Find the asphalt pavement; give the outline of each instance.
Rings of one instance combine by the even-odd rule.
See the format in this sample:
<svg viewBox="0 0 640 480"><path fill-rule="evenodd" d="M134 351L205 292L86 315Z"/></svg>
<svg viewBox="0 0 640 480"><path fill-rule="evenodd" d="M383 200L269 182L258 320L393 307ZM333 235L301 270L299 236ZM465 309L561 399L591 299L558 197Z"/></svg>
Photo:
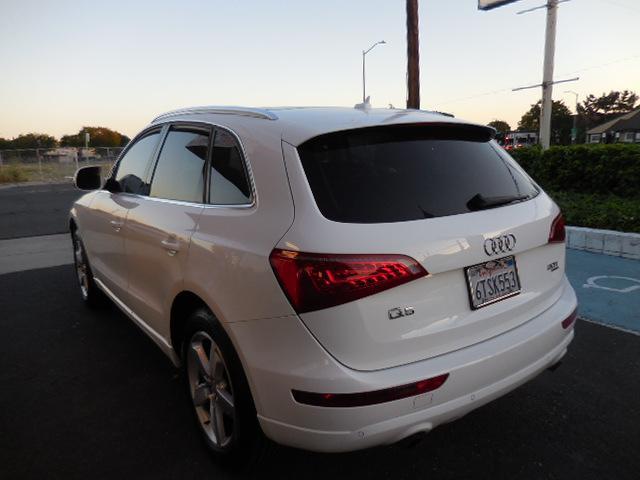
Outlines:
<svg viewBox="0 0 640 480"><path fill-rule="evenodd" d="M213 463L196 430L181 375L149 339L114 306L93 312L82 305L73 273L67 235L50 235L65 232L68 207L81 193L69 185L27 186L0 189L0 238L15 238L0 241L0 262L8 268L0 272L0 479L60 478L214 478L219 479L239 477ZM402 444L346 454L315 454L274 445L249 476L256 478L402 478L635 479L640 478L640 336L579 320L575 339L560 369L543 373L530 383L454 422L437 428L412 448ZM640 333L639 289L634 288L640 262L568 250L568 274L581 301L581 313L590 319Z"/></svg>
<svg viewBox="0 0 640 480"><path fill-rule="evenodd" d="M0 239L17 238L30 236L56 234L68 231L68 216L69 210L74 201L84 193L76 189L74 185L70 183L52 184L5 186L0 186Z"/></svg>
<svg viewBox="0 0 640 480"><path fill-rule="evenodd" d="M0 275L0 366L0 477L9 479L74 478L233 478L213 463L198 436L180 375L155 345L114 307L92 312L81 304L71 265ZM397 445L348 454L321 455L275 446L253 473L254 478L413 478L624 479L637 480L640 469L640 381L640 337L579 320L576 337L562 366L554 372L547 372L508 395L452 423L437 428L413 448Z"/></svg>

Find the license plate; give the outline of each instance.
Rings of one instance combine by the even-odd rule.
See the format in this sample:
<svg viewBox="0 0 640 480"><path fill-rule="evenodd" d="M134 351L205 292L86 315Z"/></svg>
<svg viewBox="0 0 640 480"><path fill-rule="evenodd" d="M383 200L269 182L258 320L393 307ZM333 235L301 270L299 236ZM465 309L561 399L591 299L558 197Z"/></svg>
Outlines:
<svg viewBox="0 0 640 480"><path fill-rule="evenodd" d="M512 296L518 294L521 289L514 255L502 258L464 268L468 283L470 300L472 309L477 309Z"/></svg>

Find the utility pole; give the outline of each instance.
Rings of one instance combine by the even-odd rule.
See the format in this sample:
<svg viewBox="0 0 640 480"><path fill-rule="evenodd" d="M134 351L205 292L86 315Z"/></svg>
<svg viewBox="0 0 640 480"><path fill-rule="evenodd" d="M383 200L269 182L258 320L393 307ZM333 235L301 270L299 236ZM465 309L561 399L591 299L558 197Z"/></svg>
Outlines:
<svg viewBox="0 0 640 480"><path fill-rule="evenodd" d="M419 32L418 9L418 0L406 0L407 24L407 85L408 89L407 104L407 109L420 109L419 67Z"/></svg>
<svg viewBox="0 0 640 480"><path fill-rule="evenodd" d="M552 103L553 80L555 45L557 16L557 10L558 0L548 0L546 7L547 9L546 29L542 91L542 100L540 120L540 143L543 149L548 149L550 145L551 129Z"/></svg>
<svg viewBox="0 0 640 480"><path fill-rule="evenodd" d="M516 91L538 87L542 87L542 92L541 111L539 124L539 142L543 149L548 149L550 145L551 135L552 101L553 84L569 82L579 80L579 77L563 80L554 81L553 78L557 13L558 4L566 2L571 0L548 0L545 5L540 6L517 12L517 14L521 14L545 8L547 9L543 74L543 80L541 84L515 88L511 91Z"/></svg>

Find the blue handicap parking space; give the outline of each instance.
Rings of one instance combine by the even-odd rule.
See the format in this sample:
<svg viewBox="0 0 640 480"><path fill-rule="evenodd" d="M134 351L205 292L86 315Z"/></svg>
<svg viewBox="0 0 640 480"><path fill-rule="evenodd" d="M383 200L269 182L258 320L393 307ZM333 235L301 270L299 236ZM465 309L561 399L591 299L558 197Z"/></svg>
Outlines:
<svg viewBox="0 0 640 480"><path fill-rule="evenodd" d="M619 327L640 333L640 261L577 250L567 249L567 275L576 292L579 302L579 312L580 316L594 321Z"/></svg>

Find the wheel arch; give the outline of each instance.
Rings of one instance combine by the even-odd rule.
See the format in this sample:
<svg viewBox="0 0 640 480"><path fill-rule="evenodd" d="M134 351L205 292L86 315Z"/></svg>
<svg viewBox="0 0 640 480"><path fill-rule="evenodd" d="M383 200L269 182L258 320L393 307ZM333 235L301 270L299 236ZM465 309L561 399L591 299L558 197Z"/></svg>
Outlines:
<svg viewBox="0 0 640 480"><path fill-rule="evenodd" d="M189 314L199 308L205 308L211 311L211 309L201 297L191 291L185 290L178 293L175 297L171 305L170 314L170 338L172 347L178 357L182 360L182 354L181 347L184 335L184 331Z"/></svg>
<svg viewBox="0 0 640 480"><path fill-rule="evenodd" d="M171 345L176 354L181 358L182 354L180 350L184 335L184 331L189 315L196 310L202 308L206 309L210 312L220 325L222 330L229 339L236 353L240 356L237 345L235 341L217 312L202 296L192 290L185 289L176 294L171 304L169 325L170 329L170 337Z"/></svg>
<svg viewBox="0 0 640 480"><path fill-rule="evenodd" d="M234 350L249 386L250 392L256 408L259 408L259 399L257 398L252 376L245 363L245 359L235 339L223 321L216 315L215 311L202 297L190 290L183 290L176 295L172 303L170 310L170 333L171 347L182 363L183 361L181 347L184 339L185 331L189 314L199 308L204 308L210 311L219 323L222 331L228 339L230 344Z"/></svg>

